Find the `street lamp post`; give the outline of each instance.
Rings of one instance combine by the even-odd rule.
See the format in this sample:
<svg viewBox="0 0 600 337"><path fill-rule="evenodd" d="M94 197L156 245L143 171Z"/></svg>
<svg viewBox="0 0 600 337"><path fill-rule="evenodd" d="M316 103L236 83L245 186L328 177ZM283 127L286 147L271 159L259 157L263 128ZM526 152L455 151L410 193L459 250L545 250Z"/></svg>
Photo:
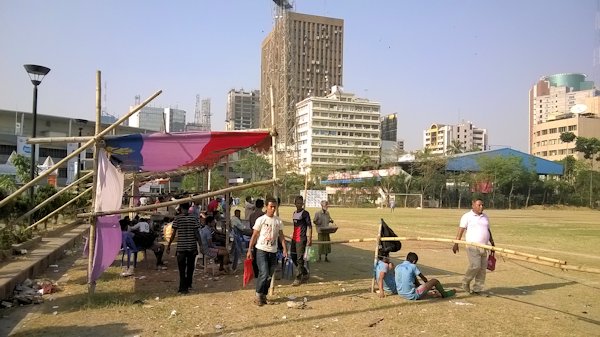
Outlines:
<svg viewBox="0 0 600 337"><path fill-rule="evenodd" d="M37 98L38 86L42 81L45 76L49 73L51 69L43 66L30 64L25 64L24 67L27 72L34 87L33 91L32 126L32 138L35 138L37 133ZM33 143L31 146L31 156L30 179L33 180L35 176L36 166L35 160L36 156L36 147ZM30 201L31 207L33 207L34 197L34 187L32 186L30 190Z"/></svg>
<svg viewBox="0 0 600 337"><path fill-rule="evenodd" d="M79 127L79 131L78 136L80 137L82 136L82 132L83 126L87 124L87 120L81 119L77 119L75 120ZM77 163L77 179L78 181L81 177L81 172L82 168L81 161L81 152L78 156ZM78 148L81 147L81 143L78 143ZM79 184L78 185L78 192L80 191ZM85 150L83 153L85 154Z"/></svg>

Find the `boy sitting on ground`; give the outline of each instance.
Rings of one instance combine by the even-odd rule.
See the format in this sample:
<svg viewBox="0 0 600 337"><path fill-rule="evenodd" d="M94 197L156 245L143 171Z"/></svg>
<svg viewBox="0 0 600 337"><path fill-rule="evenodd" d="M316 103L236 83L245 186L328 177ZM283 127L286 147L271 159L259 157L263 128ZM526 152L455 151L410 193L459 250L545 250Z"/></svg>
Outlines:
<svg viewBox="0 0 600 337"><path fill-rule="evenodd" d="M384 298L386 294L389 295L393 294L397 294L397 289L395 281L394 272L394 265L390 262L389 257L381 257L381 255L375 265L375 276L379 289L379 297Z"/></svg>
<svg viewBox="0 0 600 337"><path fill-rule="evenodd" d="M416 266L418 259L417 253L411 252L407 256L406 260L395 268L395 276L396 286L399 295L409 300L419 300L428 297L451 297L455 295L455 290L445 291L440 282L436 279L428 280L420 271ZM417 276L425 283L419 285L417 278ZM429 294L429 291L435 287L437 291Z"/></svg>

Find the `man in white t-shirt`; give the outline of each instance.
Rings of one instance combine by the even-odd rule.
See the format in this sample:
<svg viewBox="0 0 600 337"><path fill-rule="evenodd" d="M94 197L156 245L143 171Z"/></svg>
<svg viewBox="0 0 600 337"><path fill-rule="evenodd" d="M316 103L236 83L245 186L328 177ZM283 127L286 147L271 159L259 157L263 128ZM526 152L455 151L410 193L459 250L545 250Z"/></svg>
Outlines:
<svg viewBox="0 0 600 337"><path fill-rule="evenodd" d="M271 198L266 200L266 213L258 218L253 225L253 231L246 257L249 259L253 259L252 248L256 246L256 262L258 266L259 274L256 283L256 297L254 301L256 305L261 306L267 303L267 295L273 273L274 273L277 262L277 250L278 246L277 242L278 238L283 247L283 257L287 258L287 249L283 231L283 223L275 214L277 203L275 199Z"/></svg>
<svg viewBox="0 0 600 337"><path fill-rule="evenodd" d="M488 216L483 213L484 205L482 199L476 199L472 201L472 210L464 214L461 218L457 235L456 240L461 240L463 234L466 230L465 241L487 245L488 243L494 246L494 242L490 228ZM483 291L485 282L487 263L487 250L473 246L467 246L466 250L469 262L469 265L462 282L462 287L467 293L478 294ZM455 243L452 249L455 254L459 251L458 244ZM472 289L470 283L475 280ZM490 252L493 256L494 251Z"/></svg>

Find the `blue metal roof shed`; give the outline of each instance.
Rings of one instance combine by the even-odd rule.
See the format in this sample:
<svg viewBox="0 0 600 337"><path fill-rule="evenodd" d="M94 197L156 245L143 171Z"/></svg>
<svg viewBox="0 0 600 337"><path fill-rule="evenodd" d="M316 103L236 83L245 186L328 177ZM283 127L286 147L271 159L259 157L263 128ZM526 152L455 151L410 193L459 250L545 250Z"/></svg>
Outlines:
<svg viewBox="0 0 600 337"><path fill-rule="evenodd" d="M466 153L455 155L449 158L446 168L447 171L452 171L461 172L465 171L470 172L476 172L481 171L478 162L478 158L483 157L492 157L499 156L506 157L513 156L522 158L522 163L529 169L535 169L538 175L563 175L564 170L563 165L558 163L541 158L509 148L502 148L500 149L477 152Z"/></svg>

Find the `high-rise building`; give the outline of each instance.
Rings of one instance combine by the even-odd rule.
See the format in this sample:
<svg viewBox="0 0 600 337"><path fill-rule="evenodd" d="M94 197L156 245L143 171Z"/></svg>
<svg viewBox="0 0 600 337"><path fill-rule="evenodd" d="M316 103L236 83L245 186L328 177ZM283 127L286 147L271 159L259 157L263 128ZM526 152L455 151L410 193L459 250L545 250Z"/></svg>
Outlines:
<svg viewBox="0 0 600 337"><path fill-rule="evenodd" d="M575 152L575 142L565 143L561 141L560 135L565 132L571 132L579 137L600 137L600 91L595 87L593 81L586 81L586 74L568 73L542 77L532 88L529 92L529 153L550 160L560 160L569 155L573 155L579 159L583 158L583 154Z"/></svg>
<svg viewBox="0 0 600 337"><path fill-rule="evenodd" d="M536 137L536 132L544 129L538 125L554 120L562 119L568 116L572 113L571 109L578 104L585 104L586 100L598 95L598 91L594 86L594 82L586 80L586 75L578 73L563 73L543 77L529 90L529 150L530 154L538 153L543 150L538 149L534 149L534 144L540 141Z"/></svg>
<svg viewBox="0 0 600 337"><path fill-rule="evenodd" d="M324 97L310 97L297 104L297 142L299 165L299 170L302 174L309 168L325 168L332 169L349 167L356 163L361 157L368 157L374 165L379 163L380 157L381 136L380 131L380 104L363 98L359 98L350 93L343 93L339 87L335 87L330 94Z"/></svg>
<svg viewBox="0 0 600 337"><path fill-rule="evenodd" d="M397 118L397 114L393 113L395 114L390 114L381 118L381 141L390 141L397 142L397 131L398 127Z"/></svg>
<svg viewBox="0 0 600 337"><path fill-rule="evenodd" d="M226 130L236 130L255 129L259 128L260 108L260 91L258 90L247 92L240 90L238 91L233 89L228 92L227 99L226 124Z"/></svg>
<svg viewBox="0 0 600 337"><path fill-rule="evenodd" d="M271 128L271 107L275 115L275 124L278 134L276 148L282 159L296 158L285 154L296 152L296 104L310 96L321 97L327 95L332 85L342 85L343 61L343 20L339 19L298 13L290 11L286 1L279 2L273 29L263 41L261 55L261 128ZM299 164L287 161L284 165L295 166ZM271 103L271 88L274 101Z"/></svg>
<svg viewBox="0 0 600 337"><path fill-rule="evenodd" d="M440 154L444 155L468 151L479 151L488 149L488 139L487 130L475 127L471 122L464 122L456 125L432 124L430 128L424 131L423 146L433 154Z"/></svg>
<svg viewBox="0 0 600 337"><path fill-rule="evenodd" d="M185 128L186 116L186 111L179 109L169 108L165 108L164 111L165 111L166 127L166 132L182 132L186 130Z"/></svg>
<svg viewBox="0 0 600 337"><path fill-rule="evenodd" d="M150 107L146 106L139 111L132 115L129 119L128 125L134 127L161 132L176 132L185 131L185 124L186 112L180 109L168 108Z"/></svg>

